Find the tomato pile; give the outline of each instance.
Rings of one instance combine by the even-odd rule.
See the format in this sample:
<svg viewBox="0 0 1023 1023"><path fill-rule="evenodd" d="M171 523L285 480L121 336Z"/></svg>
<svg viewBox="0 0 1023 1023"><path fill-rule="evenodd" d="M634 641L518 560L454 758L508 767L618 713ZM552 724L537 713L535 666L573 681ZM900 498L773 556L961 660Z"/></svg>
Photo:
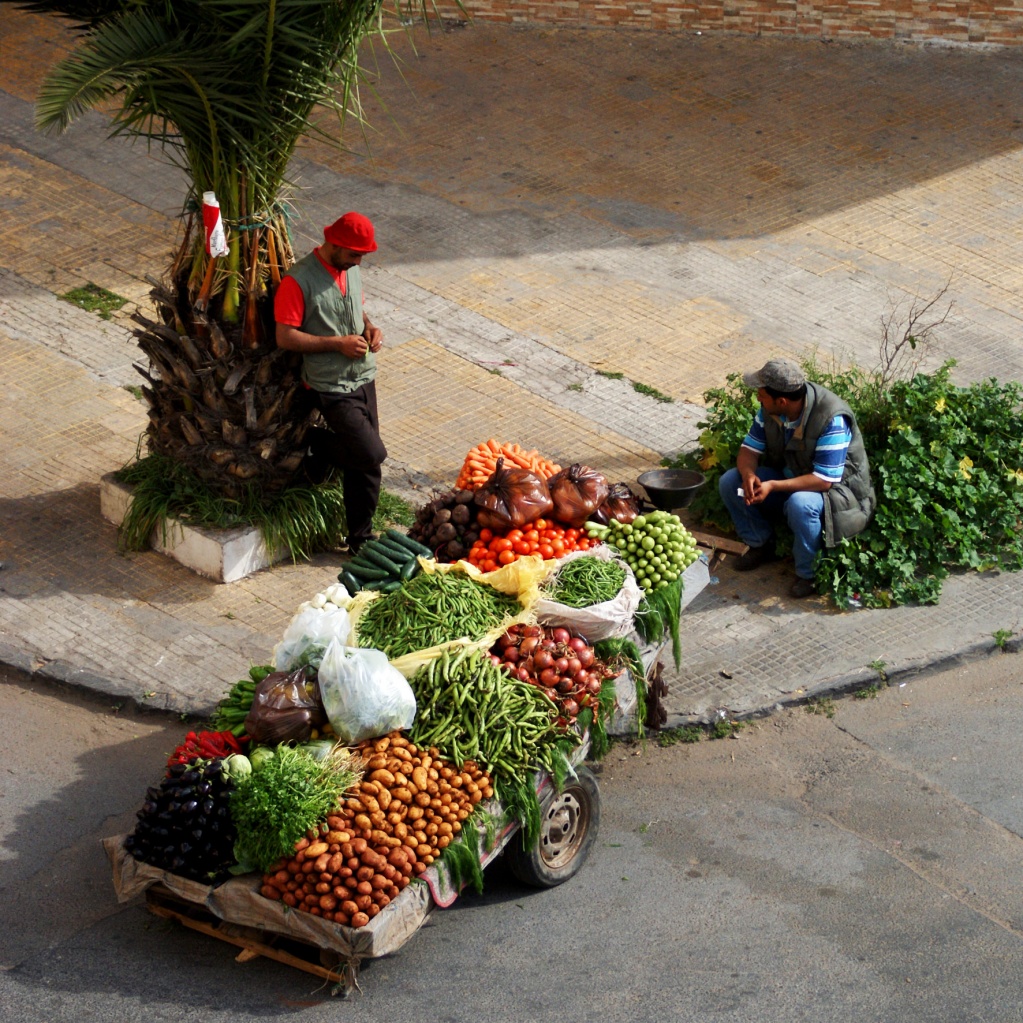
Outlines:
<svg viewBox="0 0 1023 1023"><path fill-rule="evenodd" d="M551 520L541 518L518 529L512 529L502 534L495 534L489 529L481 529L479 538L469 552L468 561L484 572L494 571L523 557L538 554L545 560L551 560L577 550L588 550L602 541L587 537L586 530L567 527Z"/></svg>
<svg viewBox="0 0 1023 1023"><path fill-rule="evenodd" d="M491 649L492 660L518 679L540 687L558 707L562 716L560 723L564 726L570 725L582 709L597 702L604 679L616 676L595 654L593 648L582 638L561 627L546 630L542 626L517 624L510 627Z"/></svg>

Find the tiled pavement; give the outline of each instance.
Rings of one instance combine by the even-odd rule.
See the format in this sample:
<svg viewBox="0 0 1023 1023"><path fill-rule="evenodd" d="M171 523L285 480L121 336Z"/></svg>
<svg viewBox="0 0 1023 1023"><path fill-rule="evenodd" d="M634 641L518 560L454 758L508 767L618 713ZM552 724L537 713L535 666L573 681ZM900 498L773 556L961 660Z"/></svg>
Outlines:
<svg viewBox="0 0 1023 1023"><path fill-rule="evenodd" d="M376 220L383 246L368 275L368 302L388 341L380 378L389 485L403 493L452 479L467 448L487 435L514 439L563 462L583 460L627 481L695 438L702 391L777 352L875 363L881 322L946 285L955 305L928 360L956 356L962 378L1023 378L1020 345L1023 54L576 31L524 31L483 26L395 41L409 88L379 52L377 90L363 97L373 130L345 156L310 143L295 161L298 251L341 209L362 208ZM98 516L98 478L132 456L145 414L128 390L138 354L120 318L108 324L54 297L89 280L144 304L147 272L159 274L175 242L181 179L140 149L107 139L97 114L57 140L34 133L30 103L44 69L66 42L59 26L3 6L0 15L0 372L7 400L0 410L0 652L5 660L150 704L184 710L208 706L251 660L265 658L297 604L333 577L338 565L325 555L219 587L154 554L119 555L114 530ZM767 710L790 693L868 683L879 660L892 673L991 648L996 630L1023 630L1023 591L1016 576L956 578L937 607L849 613L785 599L784 568L755 579L733 576L726 560L685 616L685 662L669 678L671 720ZM676 399L665 405L633 390L635 380Z"/></svg>

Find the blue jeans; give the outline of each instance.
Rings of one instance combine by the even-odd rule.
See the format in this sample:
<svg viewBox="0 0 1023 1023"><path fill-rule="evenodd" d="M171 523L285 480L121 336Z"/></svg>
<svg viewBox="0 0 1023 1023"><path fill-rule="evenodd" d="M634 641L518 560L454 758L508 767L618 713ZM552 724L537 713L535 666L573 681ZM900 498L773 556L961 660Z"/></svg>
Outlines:
<svg viewBox="0 0 1023 1023"><path fill-rule="evenodd" d="M761 547L774 540L774 530L769 518L783 514L794 536L793 551L796 575L805 579L813 579L815 558L822 545L822 522L824 499L823 493L802 491L787 495L772 492L762 504L747 505L741 493L742 481L738 470L734 468L722 474L719 483L719 492L741 540L751 547ZM758 467L756 475L763 481L785 478L783 472L765 467Z"/></svg>

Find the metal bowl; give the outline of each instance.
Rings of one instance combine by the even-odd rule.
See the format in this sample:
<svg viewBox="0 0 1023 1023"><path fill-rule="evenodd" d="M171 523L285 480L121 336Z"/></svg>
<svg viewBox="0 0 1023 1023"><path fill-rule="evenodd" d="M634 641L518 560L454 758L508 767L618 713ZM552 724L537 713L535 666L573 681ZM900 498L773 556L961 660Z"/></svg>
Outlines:
<svg viewBox="0 0 1023 1023"><path fill-rule="evenodd" d="M706 482L706 477L698 471L686 469L662 469L645 472L639 476L637 482L645 491L650 501L658 510L672 511L687 507Z"/></svg>

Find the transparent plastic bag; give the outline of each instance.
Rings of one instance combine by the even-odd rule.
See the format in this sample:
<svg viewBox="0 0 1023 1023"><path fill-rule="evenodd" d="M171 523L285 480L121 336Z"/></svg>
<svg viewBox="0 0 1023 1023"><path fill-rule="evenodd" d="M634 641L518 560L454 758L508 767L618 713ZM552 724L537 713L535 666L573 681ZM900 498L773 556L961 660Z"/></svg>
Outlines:
<svg viewBox="0 0 1023 1023"><path fill-rule="evenodd" d="M323 725L326 720L323 707L314 685L307 682L304 666L289 672L280 671L269 674L256 686L252 705L244 722L246 733L255 743L272 746L291 741L304 741L310 738L312 730Z"/></svg>
<svg viewBox="0 0 1023 1023"><path fill-rule="evenodd" d="M273 660L276 670L288 672L305 665L318 667L324 652L332 639L344 644L347 640L351 627L351 619L346 609L331 604L321 608L309 607L295 615L287 628L281 641L273 649Z"/></svg>
<svg viewBox="0 0 1023 1023"><path fill-rule="evenodd" d="M402 674L390 664L382 651L370 648L351 648L334 641L328 647L322 659L319 671L319 688L327 718L335 732L344 742L352 743L386 734L391 731L409 729L415 721L416 701L412 689Z"/></svg>

